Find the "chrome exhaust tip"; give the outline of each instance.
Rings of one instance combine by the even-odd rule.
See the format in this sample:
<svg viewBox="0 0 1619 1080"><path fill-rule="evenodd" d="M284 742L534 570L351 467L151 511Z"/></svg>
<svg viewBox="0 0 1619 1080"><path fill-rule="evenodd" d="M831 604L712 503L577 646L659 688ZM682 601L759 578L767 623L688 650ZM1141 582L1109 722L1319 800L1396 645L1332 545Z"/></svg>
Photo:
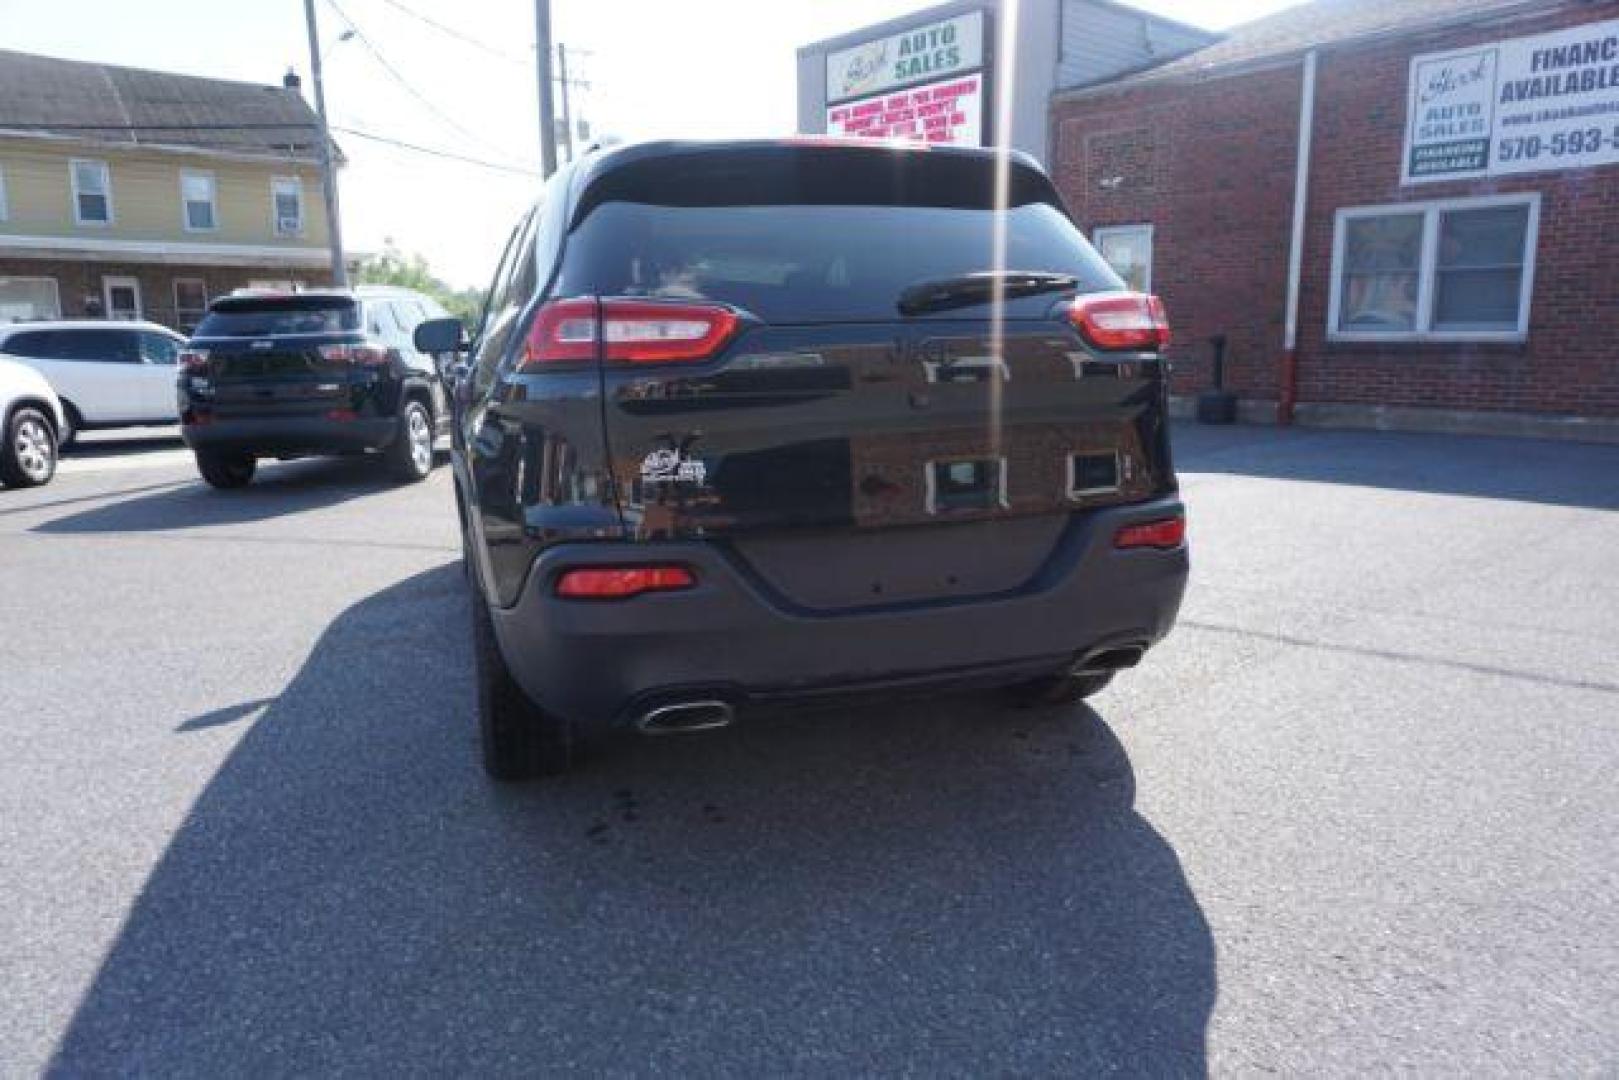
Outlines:
<svg viewBox="0 0 1619 1080"><path fill-rule="evenodd" d="M701 700L666 705L650 710L635 721L636 730L648 735L663 735L686 734L719 729L730 725L735 719L735 710L729 703L719 700Z"/></svg>
<svg viewBox="0 0 1619 1080"><path fill-rule="evenodd" d="M1145 646L1132 645L1102 650L1085 658L1074 669L1077 674L1096 674L1121 670L1137 666L1145 653Z"/></svg>

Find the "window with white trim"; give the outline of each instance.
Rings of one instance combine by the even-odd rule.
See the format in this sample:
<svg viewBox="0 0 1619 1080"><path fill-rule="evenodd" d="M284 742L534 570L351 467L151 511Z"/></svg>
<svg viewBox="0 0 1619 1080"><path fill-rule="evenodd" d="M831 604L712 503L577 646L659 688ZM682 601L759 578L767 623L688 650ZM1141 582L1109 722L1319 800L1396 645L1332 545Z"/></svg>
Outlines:
<svg viewBox="0 0 1619 1080"><path fill-rule="evenodd" d="M45 319L59 319L61 315L60 295L57 279L49 277L0 277L0 324Z"/></svg>
<svg viewBox="0 0 1619 1080"><path fill-rule="evenodd" d="M1517 339L1527 334L1540 196L1531 194L1340 209L1336 217L1328 335L1341 340Z"/></svg>
<svg viewBox="0 0 1619 1080"><path fill-rule="evenodd" d="M81 224L105 225L113 222L113 209L109 167L106 162L97 160L76 160L70 162L70 170L76 223Z"/></svg>
<svg viewBox="0 0 1619 1080"><path fill-rule="evenodd" d="M217 228L216 185L214 173L184 170L180 174L180 183L183 225L186 231L211 231Z"/></svg>
<svg viewBox="0 0 1619 1080"><path fill-rule="evenodd" d="M272 182L272 209L274 233L278 236L286 237L302 235L304 228L304 216L302 182L297 178L274 178Z"/></svg>
<svg viewBox="0 0 1619 1080"><path fill-rule="evenodd" d="M1093 235L1096 249L1132 291L1151 292L1153 235L1153 226L1149 224L1100 227L1095 230Z"/></svg>

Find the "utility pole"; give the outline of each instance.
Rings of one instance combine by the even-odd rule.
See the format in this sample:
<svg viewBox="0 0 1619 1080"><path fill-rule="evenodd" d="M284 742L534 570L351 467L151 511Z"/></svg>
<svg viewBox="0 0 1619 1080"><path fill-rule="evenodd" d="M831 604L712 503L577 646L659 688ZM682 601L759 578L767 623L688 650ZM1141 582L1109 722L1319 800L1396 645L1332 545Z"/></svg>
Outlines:
<svg viewBox="0 0 1619 1080"><path fill-rule="evenodd" d="M570 86L568 73L566 44L559 42L557 46L558 64L558 74L561 91L561 100L563 129L567 160L571 163L574 159L574 143L572 114L570 108Z"/></svg>
<svg viewBox="0 0 1619 1080"><path fill-rule="evenodd" d="M324 97L322 67L314 0L304 0L307 29L319 127L324 202L331 253L331 272L334 284L340 288L348 285L340 221L333 152Z"/></svg>
<svg viewBox="0 0 1619 1080"><path fill-rule="evenodd" d="M551 57L552 52L550 0L535 0L536 24L536 53L541 161L543 175L548 178L556 171L557 165L555 130L555 114L552 95ZM314 0L306 0L306 4L312 4Z"/></svg>

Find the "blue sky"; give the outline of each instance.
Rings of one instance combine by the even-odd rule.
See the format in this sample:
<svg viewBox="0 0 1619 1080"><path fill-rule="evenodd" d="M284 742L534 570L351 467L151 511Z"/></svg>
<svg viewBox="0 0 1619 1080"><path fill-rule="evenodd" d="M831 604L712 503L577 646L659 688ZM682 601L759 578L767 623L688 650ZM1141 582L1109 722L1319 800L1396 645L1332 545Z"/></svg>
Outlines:
<svg viewBox="0 0 1619 1080"><path fill-rule="evenodd" d="M555 37L574 49L580 75L590 83L581 106L598 131L626 137L776 135L792 131L795 122L794 51L797 46L927 5L914 0L553 0ZM316 0L326 54L328 101L334 123L493 161L532 166L537 159L535 91L532 66L533 6L530 0ZM308 74L302 0L0 0L3 47L49 55L266 83L276 82L290 65ZM484 284L508 229L535 186L527 176L418 155L337 133L351 162L342 177L343 219L350 248L375 251L390 236L404 249L423 252L441 275L458 285ZM1293 0L1140 0L1134 5L1215 30L1287 6ZM478 43L469 43L414 18L404 8L426 16ZM386 71L377 52L414 88L419 98ZM338 41L347 24L364 36Z"/></svg>

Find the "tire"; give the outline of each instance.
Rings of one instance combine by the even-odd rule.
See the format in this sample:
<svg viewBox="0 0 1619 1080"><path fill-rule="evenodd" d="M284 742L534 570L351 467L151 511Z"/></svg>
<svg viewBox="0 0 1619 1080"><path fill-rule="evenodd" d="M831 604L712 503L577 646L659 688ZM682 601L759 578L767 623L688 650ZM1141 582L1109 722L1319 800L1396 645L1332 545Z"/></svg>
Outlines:
<svg viewBox="0 0 1619 1080"><path fill-rule="evenodd" d="M58 443L51 422L41 410L32 406L17 408L5 425L4 442L0 447L0 481L11 487L32 487L48 483L55 474L58 458Z"/></svg>
<svg viewBox="0 0 1619 1080"><path fill-rule="evenodd" d="M1076 704L1098 693L1111 683L1114 672L1084 675L1070 674L1050 677L1020 684L1007 688L1006 692L1015 704L1028 707Z"/></svg>
<svg viewBox="0 0 1619 1080"><path fill-rule="evenodd" d="M426 478L434 468L434 428L432 416L424 404L414 399L406 399L402 405L398 419L399 430L385 453L388 471L401 482L418 482Z"/></svg>
<svg viewBox="0 0 1619 1080"><path fill-rule="evenodd" d="M477 689L477 705L482 763L487 774L496 781L511 782L566 773L575 764L577 748L571 724L543 713L529 698L513 678L498 645L486 603L475 587L470 599Z"/></svg>
<svg viewBox="0 0 1619 1080"><path fill-rule="evenodd" d="M251 482L256 469L256 460L250 456L226 456L199 451L195 455L199 473L204 481L216 489L227 490L242 488Z"/></svg>

